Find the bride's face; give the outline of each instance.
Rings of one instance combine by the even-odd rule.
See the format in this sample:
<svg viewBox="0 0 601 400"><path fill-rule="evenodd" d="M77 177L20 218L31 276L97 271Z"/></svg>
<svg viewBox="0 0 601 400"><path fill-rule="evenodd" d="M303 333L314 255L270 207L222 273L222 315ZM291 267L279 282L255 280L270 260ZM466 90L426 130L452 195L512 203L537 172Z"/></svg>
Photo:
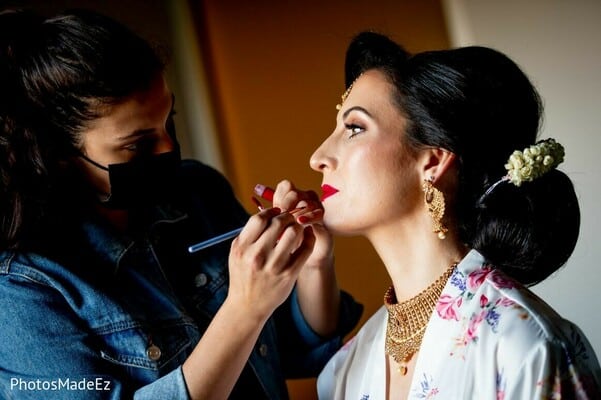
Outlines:
<svg viewBox="0 0 601 400"><path fill-rule="evenodd" d="M407 121L393 102L393 86L386 79L384 74L376 70L368 70L357 79L337 115L336 127L332 133L313 154L310 161L311 167L323 174L322 188L325 213L324 222L329 229L339 234L368 234L370 230L391 223L397 223L410 214L423 210L421 186L421 179L413 153L405 143L404 137Z"/></svg>

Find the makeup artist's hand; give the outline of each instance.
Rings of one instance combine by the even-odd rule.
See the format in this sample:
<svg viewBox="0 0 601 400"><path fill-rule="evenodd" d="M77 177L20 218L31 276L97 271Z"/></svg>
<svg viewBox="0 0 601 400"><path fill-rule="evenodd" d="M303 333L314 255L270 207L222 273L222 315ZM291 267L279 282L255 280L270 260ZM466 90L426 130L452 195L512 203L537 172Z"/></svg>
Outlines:
<svg viewBox="0 0 601 400"><path fill-rule="evenodd" d="M335 274L332 236L323 224L324 210L317 194L312 191L302 191L296 188L291 182L284 180L278 184L273 197L273 205L284 210L300 207L307 207L300 213L294 215L298 224L310 227L315 237L315 244L298 278L296 288L298 302L303 316L307 322L315 332L324 337L328 337L336 332L339 316L340 294Z"/></svg>
<svg viewBox="0 0 601 400"><path fill-rule="evenodd" d="M289 180L283 180L277 184L273 198L273 206L278 207L283 210L290 210L299 207L306 207L300 212L295 214L296 220L299 224L311 227L316 240L314 248L312 253L305 264L305 268L329 268L333 266L333 240L332 236L322 223L323 219L324 210L317 194L313 191L303 191L298 189Z"/></svg>
<svg viewBox="0 0 601 400"><path fill-rule="evenodd" d="M230 283L227 301L233 302L248 310L249 316L265 321L279 305L289 296L296 281L301 268L312 253L315 242L315 238L310 228L306 228L296 222L294 216L277 208L270 208L253 215L240 234L232 243L229 258Z"/></svg>

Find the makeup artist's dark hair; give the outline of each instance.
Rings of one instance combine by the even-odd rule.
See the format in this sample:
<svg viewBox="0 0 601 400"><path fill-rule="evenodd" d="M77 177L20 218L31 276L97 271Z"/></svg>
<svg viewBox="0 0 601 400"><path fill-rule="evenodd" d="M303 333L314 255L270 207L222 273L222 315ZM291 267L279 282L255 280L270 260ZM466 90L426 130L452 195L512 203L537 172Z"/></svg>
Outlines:
<svg viewBox="0 0 601 400"><path fill-rule="evenodd" d="M50 214L49 208L52 200L59 203L66 198L69 185L58 187L64 159L80 146L82 128L90 121L99 117L100 105L115 104L129 95L149 87L151 83L164 69L164 63L158 52L145 41L116 21L90 11L73 10L49 19L26 10L7 10L0 13L0 246L0 250L18 247L21 241L39 227L40 222Z"/></svg>
<svg viewBox="0 0 601 400"><path fill-rule="evenodd" d="M504 166L514 150L522 150L536 142L543 107L538 93L522 70L507 56L494 49L476 46L445 50L424 52L405 57L406 52L386 36L371 32L357 34L348 47L345 65L347 87L363 72L369 69L381 70L396 88L393 101L408 121L405 141L414 148L437 147L456 153L458 166L458 185L454 203L460 239L469 246L479 251L488 262L527 285L540 282L562 266L573 252L579 234L580 216L578 201L571 181L562 171L554 170L537 179L517 187L510 183L500 184L480 202L481 197L490 186L507 173Z"/></svg>

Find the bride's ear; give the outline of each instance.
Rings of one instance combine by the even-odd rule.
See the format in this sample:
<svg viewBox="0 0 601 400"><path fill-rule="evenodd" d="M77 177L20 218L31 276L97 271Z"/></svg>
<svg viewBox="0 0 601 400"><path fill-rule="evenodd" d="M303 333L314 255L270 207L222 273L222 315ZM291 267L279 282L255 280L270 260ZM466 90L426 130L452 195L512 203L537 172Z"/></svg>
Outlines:
<svg viewBox="0 0 601 400"><path fill-rule="evenodd" d="M436 181L455 165L456 155L453 153L447 150L439 148L432 148L424 151L420 157L419 160L424 179L429 179L433 178Z"/></svg>

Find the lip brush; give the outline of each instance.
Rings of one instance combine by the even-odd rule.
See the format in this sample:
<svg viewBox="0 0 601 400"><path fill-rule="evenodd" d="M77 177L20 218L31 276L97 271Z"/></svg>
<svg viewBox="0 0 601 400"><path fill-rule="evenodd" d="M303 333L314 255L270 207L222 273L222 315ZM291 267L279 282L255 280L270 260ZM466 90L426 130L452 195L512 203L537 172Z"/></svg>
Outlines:
<svg viewBox="0 0 601 400"><path fill-rule="evenodd" d="M188 252L193 253L206 248L217 244L227 240L235 237L242 231L243 227L241 227L225 233L207 240L200 242L194 245L188 247Z"/></svg>
<svg viewBox="0 0 601 400"><path fill-rule="evenodd" d="M237 237L244 227L240 227L207 240L198 243L194 245L188 247L188 252L193 253L220 243L229 239ZM299 211L304 209L306 207L300 207L286 212L293 214ZM258 201L253 196L253 200L262 212L263 208Z"/></svg>

